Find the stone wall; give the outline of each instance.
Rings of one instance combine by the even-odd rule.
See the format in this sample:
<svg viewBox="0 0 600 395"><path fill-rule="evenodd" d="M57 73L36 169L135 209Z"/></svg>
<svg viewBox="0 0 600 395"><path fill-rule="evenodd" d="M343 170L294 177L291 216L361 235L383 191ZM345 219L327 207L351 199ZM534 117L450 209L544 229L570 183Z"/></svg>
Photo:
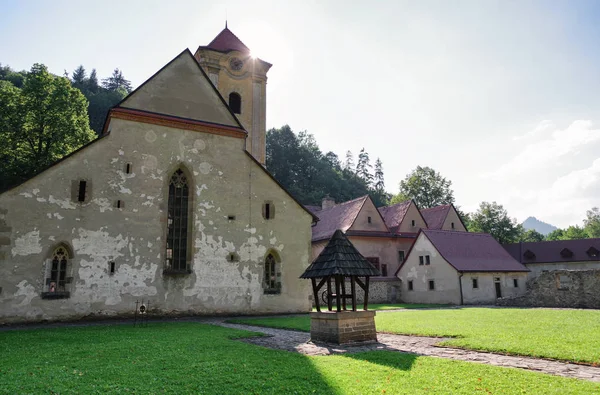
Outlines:
<svg viewBox="0 0 600 395"><path fill-rule="evenodd" d="M600 308L600 270L557 270L555 271L544 271L536 278L527 282L527 289L525 295L514 298L504 298L497 301L497 305L508 306L558 307L577 308Z"/></svg>
<svg viewBox="0 0 600 395"><path fill-rule="evenodd" d="M399 303L401 294L401 282L397 279L370 279L369 288L369 303ZM356 284L357 303L364 303L364 291ZM349 293L351 288L350 281L346 281L346 292ZM346 303L351 303L349 298Z"/></svg>
<svg viewBox="0 0 600 395"><path fill-rule="evenodd" d="M317 342L323 342L340 344L369 341L377 341L374 317L375 317L375 311L358 311L354 312L348 311L338 313L332 312L311 312L311 340Z"/></svg>

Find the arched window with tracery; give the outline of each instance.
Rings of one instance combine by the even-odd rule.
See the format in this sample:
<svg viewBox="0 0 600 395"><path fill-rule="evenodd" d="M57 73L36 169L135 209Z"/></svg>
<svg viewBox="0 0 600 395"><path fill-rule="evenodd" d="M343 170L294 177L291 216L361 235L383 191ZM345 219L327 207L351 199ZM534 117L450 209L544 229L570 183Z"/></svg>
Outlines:
<svg viewBox="0 0 600 395"><path fill-rule="evenodd" d="M232 112L236 114L241 114L241 97L238 93L234 92L233 92L229 94L229 106Z"/></svg>
<svg viewBox="0 0 600 395"><path fill-rule="evenodd" d="M188 226L188 213L189 191L188 179L182 170L178 169L171 177L169 185L167 232L166 261L166 270L171 271L180 272L187 271Z"/></svg>
<svg viewBox="0 0 600 395"><path fill-rule="evenodd" d="M41 293L43 298L68 298L69 296L68 284L71 282L71 278L67 276L70 257L67 248L63 245L59 245L53 252L47 266L45 284L45 292Z"/></svg>
<svg viewBox="0 0 600 395"><path fill-rule="evenodd" d="M281 294L281 279L280 264L276 258L272 253L269 253L265 259L264 274L264 294Z"/></svg>

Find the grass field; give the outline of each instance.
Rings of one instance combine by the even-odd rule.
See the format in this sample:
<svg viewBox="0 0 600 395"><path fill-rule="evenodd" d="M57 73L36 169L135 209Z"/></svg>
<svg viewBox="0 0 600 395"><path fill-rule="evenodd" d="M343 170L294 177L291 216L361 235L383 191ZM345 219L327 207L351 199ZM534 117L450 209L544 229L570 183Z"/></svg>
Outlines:
<svg viewBox="0 0 600 395"><path fill-rule="evenodd" d="M451 305L431 304L369 304L369 310L386 310L409 309L422 309L441 308L448 307ZM321 306L322 310L326 310L328 306ZM362 304L358 304L358 308L362 308ZM313 311L316 311L316 308L313 308Z"/></svg>
<svg viewBox="0 0 600 395"><path fill-rule="evenodd" d="M600 365L600 311L594 310L513 309L497 308L461 308L457 309L422 310L379 313L376 317L376 327L379 332L445 337L455 337L441 344L448 346L519 355L548 358ZM234 322L306 331L310 331L310 319L307 315L289 318L283 317L238 320Z"/></svg>
<svg viewBox="0 0 600 395"><path fill-rule="evenodd" d="M383 351L337 356L309 357L294 353L264 348L230 339L248 336L252 333L194 323L161 323L142 328L121 325L0 332L0 393L172 393L229 394L349 394L421 394L470 394L474 393L535 394L587 394L600 392L600 384L512 369Z"/></svg>

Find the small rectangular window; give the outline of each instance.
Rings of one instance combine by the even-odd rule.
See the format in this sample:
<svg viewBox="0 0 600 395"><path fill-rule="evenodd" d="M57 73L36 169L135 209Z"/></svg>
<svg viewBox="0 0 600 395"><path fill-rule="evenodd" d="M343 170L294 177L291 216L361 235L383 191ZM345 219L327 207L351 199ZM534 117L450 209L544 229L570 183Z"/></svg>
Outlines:
<svg viewBox="0 0 600 395"><path fill-rule="evenodd" d="M478 287L478 279L476 278L472 278L472 285L473 289L477 289Z"/></svg>
<svg viewBox="0 0 600 395"><path fill-rule="evenodd" d="M513 283L515 288L518 288L519 284L518 286L518 279L513 279Z"/></svg>
<svg viewBox="0 0 600 395"><path fill-rule="evenodd" d="M369 224L372 223L372 219L369 215L368 217L368 222Z"/></svg>
<svg viewBox="0 0 600 395"><path fill-rule="evenodd" d="M131 163L127 163L126 165L126 169L125 170L126 174L130 174L131 172L132 167Z"/></svg>
<svg viewBox="0 0 600 395"><path fill-rule="evenodd" d="M115 263L114 261L110 261L109 263L110 269L110 274L114 274L115 272Z"/></svg>
<svg viewBox="0 0 600 395"><path fill-rule="evenodd" d="M275 215L275 209L274 204L270 201L268 201L263 204L263 208L262 213L263 211L263 218L267 220L273 219Z"/></svg>
<svg viewBox="0 0 600 395"><path fill-rule="evenodd" d="M413 281L411 280L409 281L408 282L408 289L409 291L413 291Z"/></svg>
<svg viewBox="0 0 600 395"><path fill-rule="evenodd" d="M431 256L427 255L425 256L426 260L425 264L428 265L430 265L430 257Z"/></svg>
<svg viewBox="0 0 600 395"><path fill-rule="evenodd" d="M423 265L424 263L424 258L423 256L419 256L419 265Z"/></svg>
<svg viewBox="0 0 600 395"><path fill-rule="evenodd" d="M405 251L401 250L399 251L398 252L398 260L401 264L404 261L405 257Z"/></svg>
<svg viewBox="0 0 600 395"><path fill-rule="evenodd" d="M411 223L411 224L414 228L415 224L415 220L412 220Z"/></svg>
<svg viewBox="0 0 600 395"><path fill-rule="evenodd" d="M123 201L121 200L117 200L116 206L118 207L116 208L123 208Z"/></svg>
<svg viewBox="0 0 600 395"><path fill-rule="evenodd" d="M434 280L429 280L428 285L429 283L429 290L433 290L435 289L435 285Z"/></svg>
<svg viewBox="0 0 600 395"><path fill-rule="evenodd" d="M388 275L387 268L387 264L381 264L381 274L383 277L387 277Z"/></svg>
<svg viewBox="0 0 600 395"><path fill-rule="evenodd" d="M86 191L86 184L87 184L85 180L80 180L79 183L78 196L78 200L79 202L83 202L85 201Z"/></svg>
<svg viewBox="0 0 600 395"><path fill-rule="evenodd" d="M455 229L455 225L453 221L451 224L451 229Z"/></svg>
<svg viewBox="0 0 600 395"><path fill-rule="evenodd" d="M230 215L227 217L229 221L232 221L236 219L237 218L233 215Z"/></svg>

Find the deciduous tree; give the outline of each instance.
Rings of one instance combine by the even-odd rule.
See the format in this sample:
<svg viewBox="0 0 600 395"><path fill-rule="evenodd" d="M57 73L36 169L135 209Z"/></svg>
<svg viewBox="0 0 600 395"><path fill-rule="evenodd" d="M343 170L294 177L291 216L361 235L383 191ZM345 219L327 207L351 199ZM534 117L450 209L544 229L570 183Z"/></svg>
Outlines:
<svg viewBox="0 0 600 395"><path fill-rule="evenodd" d="M392 202L398 202L413 199L421 209L434 207L440 205L449 204L453 204L455 200L451 186L452 183L441 175L440 173L429 167L425 167L417 166L417 168L407 175L405 179L400 182L400 189L399 194L392 198Z"/></svg>
<svg viewBox="0 0 600 395"><path fill-rule="evenodd" d="M472 214L469 224L469 231L487 233L493 236L501 244L517 242L522 232L522 226L516 222L516 219L511 219L503 206L494 202L482 202L479 207L476 213Z"/></svg>

